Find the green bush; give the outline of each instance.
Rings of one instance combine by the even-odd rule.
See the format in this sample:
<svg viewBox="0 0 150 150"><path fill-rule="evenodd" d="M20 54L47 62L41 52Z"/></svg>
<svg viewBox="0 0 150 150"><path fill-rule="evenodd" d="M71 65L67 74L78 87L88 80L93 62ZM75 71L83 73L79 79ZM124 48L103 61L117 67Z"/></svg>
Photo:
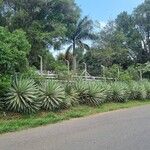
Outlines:
<svg viewBox="0 0 150 150"><path fill-rule="evenodd" d="M0 75L0 97L3 97L6 93L8 89L10 86L10 76L4 76Z"/></svg>
<svg viewBox="0 0 150 150"><path fill-rule="evenodd" d="M146 99L147 95L145 87L143 83L141 82L137 82L133 81L129 84L130 94L130 99L135 100L141 100Z"/></svg>
<svg viewBox="0 0 150 150"><path fill-rule="evenodd" d="M65 86L65 90L67 105L70 106L75 106L79 104L78 99L78 95L77 91L73 88L72 88L74 84L75 83L67 83Z"/></svg>
<svg viewBox="0 0 150 150"><path fill-rule="evenodd" d="M125 82L131 82L133 77L132 76L126 69L125 71L121 72L119 78L120 81Z"/></svg>
<svg viewBox="0 0 150 150"><path fill-rule="evenodd" d="M25 72L20 75L21 77L30 79L34 80L34 82L38 85L45 80L44 76L39 75L38 70L36 68L32 67L29 68L25 71L27 72Z"/></svg>
<svg viewBox="0 0 150 150"><path fill-rule="evenodd" d="M128 85L126 83L120 82L113 82L115 83L111 83L110 91L106 94L108 94L107 97L110 101L117 102L126 102L128 100L130 91L129 92Z"/></svg>
<svg viewBox="0 0 150 150"><path fill-rule="evenodd" d="M33 80L20 78L15 78L17 79L13 80L12 85L7 94L6 97L5 105L7 110L12 111L13 111L26 114L34 113L39 110L39 109L41 105L37 98L37 96L38 92L35 84Z"/></svg>
<svg viewBox="0 0 150 150"><path fill-rule="evenodd" d="M0 76L0 111L3 110L3 107L4 105L3 106L4 102L5 96L7 92L10 87L10 76Z"/></svg>
<svg viewBox="0 0 150 150"><path fill-rule="evenodd" d="M99 89L100 88L104 89L105 100L103 101L107 102L110 102L110 97L109 96L111 85L111 81L110 83L108 82L98 82Z"/></svg>
<svg viewBox="0 0 150 150"><path fill-rule="evenodd" d="M46 110L55 110L61 108L62 104L64 104L65 96L64 88L62 88L62 86L58 83L56 81L50 80L52 81L46 81L40 84L42 85L39 88L39 99L42 103L42 108Z"/></svg>
<svg viewBox="0 0 150 150"><path fill-rule="evenodd" d="M105 101L106 95L105 95L106 93L104 88L100 87L98 83L95 82L91 83L93 82L89 82L79 81L81 82L77 82L75 86L76 87L74 87L78 94L78 99L80 104L84 104L92 106L97 106L101 104Z"/></svg>
<svg viewBox="0 0 150 150"><path fill-rule="evenodd" d="M148 80L144 80L144 82L143 80L141 84L143 84L145 88L146 94L146 99L150 99L150 82Z"/></svg>

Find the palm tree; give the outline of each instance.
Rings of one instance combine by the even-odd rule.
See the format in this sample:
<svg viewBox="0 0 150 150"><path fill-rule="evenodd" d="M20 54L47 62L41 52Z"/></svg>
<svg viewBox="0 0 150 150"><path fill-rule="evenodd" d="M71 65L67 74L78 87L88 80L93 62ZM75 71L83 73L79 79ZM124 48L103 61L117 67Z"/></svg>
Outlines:
<svg viewBox="0 0 150 150"><path fill-rule="evenodd" d="M87 18L89 17L84 17L84 18L78 21L77 24L74 25L74 27L73 31L70 35L68 39L71 44L68 48L66 53L70 52L72 49L73 53L73 70L76 71L77 65L77 47L83 50L85 49L89 49L89 46L86 44L82 42L85 40L90 40L94 39L95 36L94 35L92 32L93 27L93 23L92 21Z"/></svg>

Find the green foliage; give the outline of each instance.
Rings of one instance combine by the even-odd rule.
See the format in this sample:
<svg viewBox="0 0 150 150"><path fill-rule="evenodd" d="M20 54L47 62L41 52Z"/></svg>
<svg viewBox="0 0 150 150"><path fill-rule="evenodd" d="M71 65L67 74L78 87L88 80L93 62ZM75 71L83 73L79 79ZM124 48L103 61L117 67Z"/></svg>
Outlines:
<svg viewBox="0 0 150 150"><path fill-rule="evenodd" d="M132 80L139 81L140 79L140 75L138 69L137 70L136 66L129 66L126 71L127 71L129 75Z"/></svg>
<svg viewBox="0 0 150 150"><path fill-rule="evenodd" d="M124 70L122 70L121 66L118 65L114 65L110 67L105 67L104 72L103 70L103 74L107 77L110 77L115 79L119 79L120 77L120 73Z"/></svg>
<svg viewBox="0 0 150 150"><path fill-rule="evenodd" d="M146 90L143 83L142 82L138 82L132 81L129 85L130 93L131 91L130 95L130 99L135 100L142 100L146 99L147 95Z"/></svg>
<svg viewBox="0 0 150 150"><path fill-rule="evenodd" d="M133 14L135 21L135 25L137 28L141 37L141 40L143 44L141 45L143 45L138 56L140 64L141 63L145 63L150 60L150 39L149 41L150 35L149 36L150 26L150 18L149 20L150 14L149 12L150 8L150 2L149 0L145 0L144 3L143 3L136 8L133 13Z"/></svg>
<svg viewBox="0 0 150 150"><path fill-rule="evenodd" d="M40 100L42 104L42 108L46 110L53 110L60 109L65 99L64 87L63 89L62 86L58 83L57 82L52 80L53 81L46 81L40 84L42 85L39 88L39 100Z"/></svg>
<svg viewBox="0 0 150 150"><path fill-rule="evenodd" d="M35 0L14 0L12 1L8 0L4 0L1 6L0 13L2 17L3 22L0 22L0 25L7 26L8 26L9 30L12 31L22 28L27 34L28 39L31 45L31 50L29 55L29 59L30 65L33 65L39 68L38 54L39 55L43 56L43 58L46 57L47 50L50 46L55 48L56 49L60 48L61 45L64 41L70 29L70 26L76 22L80 16L80 10L78 6L76 4L74 0Z"/></svg>
<svg viewBox="0 0 150 150"><path fill-rule="evenodd" d="M142 74L143 78L147 78L144 75L144 73L148 73L149 71L149 69L146 64L149 64L147 63L145 64L139 64L133 65L127 68L128 69L124 69L119 65L114 65L110 67L105 67L105 70L104 68L103 73L105 76L106 77L111 78L109 77L116 79L120 81L129 82L134 81L132 80L139 81L141 79L140 75L140 71L141 71L143 75ZM147 77L148 79L148 76Z"/></svg>
<svg viewBox="0 0 150 150"><path fill-rule="evenodd" d="M6 96L6 100L5 105L6 105L6 109L10 111L13 111L26 114L34 113L39 110L39 109L41 105L39 101L37 96L38 92L35 84L33 80L26 79L20 78L21 79L16 78L13 82L11 87L8 92Z"/></svg>
<svg viewBox="0 0 150 150"><path fill-rule="evenodd" d="M99 73L95 71L99 70L100 72L100 65L103 65L107 67L111 67L112 65L117 64L119 65L125 70L129 67L138 63L143 64L150 60L150 33L149 35L150 27L150 18L149 20L150 15L149 11L150 7L150 1L148 0L147 0L136 8L130 16L127 12L123 12L119 14L115 20L110 22L103 28L102 28L98 26L99 33L97 33L98 38L95 42L91 53L87 53L89 54L84 56L84 62L87 62L89 69L90 74L95 75L99 75ZM137 76L139 73L133 75L128 72L123 72L125 73L120 76L122 81L123 80L129 80L134 79L138 80L139 76ZM145 76L149 78L149 73L147 72Z"/></svg>
<svg viewBox="0 0 150 150"><path fill-rule="evenodd" d="M106 66L114 64L122 64L120 65L124 66L132 60L130 59L132 58L128 57L128 49L125 44L126 42L126 38L123 32L118 30L117 31L116 24L114 21L110 21L103 29L100 29L99 35L97 40L96 41L95 48L98 50L97 53L101 53L109 60L104 65Z"/></svg>
<svg viewBox="0 0 150 150"><path fill-rule="evenodd" d="M89 46L87 44L83 43L83 40L92 40L96 37L95 36L92 30L93 28L93 24L92 20L88 19L88 17L84 17L84 18L79 20L74 24L72 26L71 30L68 35L68 42L69 42L72 44L68 47L67 52L70 52L71 49L73 51L72 56L73 56L72 60L73 66L73 70L76 71L77 67L77 59L78 55L82 55L85 49L88 50L89 50Z"/></svg>
<svg viewBox="0 0 150 150"><path fill-rule="evenodd" d="M22 77L25 78L33 78L33 79L39 76L38 71L35 67L29 67L26 71L21 74Z"/></svg>
<svg viewBox="0 0 150 150"><path fill-rule="evenodd" d="M120 82L115 82L111 84L110 91L107 93L110 94L106 97L109 98L110 101L117 102L126 102L128 100L130 91L129 90L128 85L126 83Z"/></svg>
<svg viewBox="0 0 150 150"><path fill-rule="evenodd" d="M78 92L73 88L74 84L75 83L66 83L65 87L66 99L66 100L68 104L68 106L75 106L79 104L78 97Z"/></svg>
<svg viewBox="0 0 150 150"><path fill-rule="evenodd" d="M105 96L106 92L105 89L99 86L99 84L90 82L88 82L80 81L76 83L75 87L74 87L78 94L78 97L79 103L93 106L97 106L101 104L105 101L106 95Z"/></svg>
<svg viewBox="0 0 150 150"><path fill-rule="evenodd" d="M5 95L8 90L10 86L10 76L5 76L7 75L4 76L0 75L0 111L3 110L4 106L4 103Z"/></svg>
<svg viewBox="0 0 150 150"><path fill-rule="evenodd" d="M122 72L120 72L119 80L122 81L127 82L131 82L133 79L132 75L126 70Z"/></svg>
<svg viewBox="0 0 150 150"><path fill-rule="evenodd" d="M141 84L143 84L146 92L146 98L149 99L150 99L150 82L146 80L143 80Z"/></svg>
<svg viewBox="0 0 150 150"><path fill-rule="evenodd" d="M8 74L16 72L22 72L27 68L28 64L27 58L27 54L29 54L30 46L29 42L27 40L25 32L21 31L22 30L17 30L11 33L6 28L2 27L0 27L0 73L3 74Z"/></svg>
<svg viewBox="0 0 150 150"><path fill-rule="evenodd" d="M3 97L9 88L10 86L10 79L11 77L7 75L4 76L0 75L0 97Z"/></svg>

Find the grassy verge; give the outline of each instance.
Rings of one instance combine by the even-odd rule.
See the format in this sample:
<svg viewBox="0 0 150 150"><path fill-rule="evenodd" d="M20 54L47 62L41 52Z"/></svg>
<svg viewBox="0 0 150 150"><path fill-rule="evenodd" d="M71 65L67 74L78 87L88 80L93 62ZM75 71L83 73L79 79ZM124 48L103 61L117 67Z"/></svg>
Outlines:
<svg viewBox="0 0 150 150"><path fill-rule="evenodd" d="M101 106L96 108L85 106L79 106L71 108L68 110L66 110L59 112L54 113L50 112L40 112L39 114L27 116L21 116L17 114L7 114L7 116L5 117L0 116L0 134L8 132L12 132L24 129L36 127L38 126L50 124L58 122L65 120L68 120L72 118L77 118L86 116L98 113L106 112L120 109L127 108L149 104L150 104L150 101L146 100L148 101L130 101L126 103L108 103L104 104Z"/></svg>

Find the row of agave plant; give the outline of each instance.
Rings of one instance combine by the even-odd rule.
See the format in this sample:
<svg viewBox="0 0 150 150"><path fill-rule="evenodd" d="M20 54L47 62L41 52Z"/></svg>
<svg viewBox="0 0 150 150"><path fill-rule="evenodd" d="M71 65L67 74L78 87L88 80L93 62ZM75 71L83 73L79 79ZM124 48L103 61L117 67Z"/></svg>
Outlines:
<svg viewBox="0 0 150 150"><path fill-rule="evenodd" d="M115 82L109 83L97 81L98 82L84 81L78 81L71 83L65 83L63 84L53 80L47 80L43 82L37 84L33 81L35 80L19 78L14 80L11 87L5 97L1 102L3 102L3 109L6 111L10 111L28 114L34 113L40 110L53 111L62 109L81 104L82 105L98 106L105 102L125 102L129 100L139 100L150 99L150 82L146 81L135 82L135 81L129 83L119 82Z"/></svg>

